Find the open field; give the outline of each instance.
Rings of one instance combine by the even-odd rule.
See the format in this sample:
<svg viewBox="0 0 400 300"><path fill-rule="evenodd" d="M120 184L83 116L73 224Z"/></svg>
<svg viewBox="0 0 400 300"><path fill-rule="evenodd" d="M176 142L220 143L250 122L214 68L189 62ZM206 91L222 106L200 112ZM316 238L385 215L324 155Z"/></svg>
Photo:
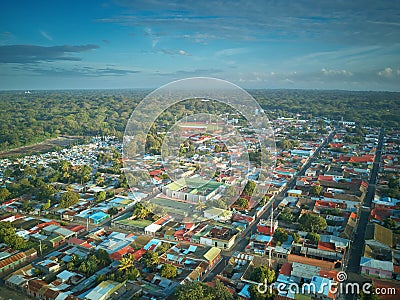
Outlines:
<svg viewBox="0 0 400 300"><path fill-rule="evenodd" d="M53 138L49 139L43 142L32 145L17 148L0 152L0 158L23 155L27 155L37 153L47 152L52 150L57 147L65 147L79 141L83 137L71 136L59 136L61 137Z"/></svg>
<svg viewBox="0 0 400 300"><path fill-rule="evenodd" d="M195 209L195 205L183 202L168 199L164 198L159 198L157 197L150 200L150 203L153 203L163 208L165 211L174 213L175 214L179 214L184 215L191 212Z"/></svg>
<svg viewBox="0 0 400 300"><path fill-rule="evenodd" d="M152 221L148 220L137 220L124 219L116 221L115 221L116 223L125 224L123 225L128 225L140 228L144 228L152 223Z"/></svg>

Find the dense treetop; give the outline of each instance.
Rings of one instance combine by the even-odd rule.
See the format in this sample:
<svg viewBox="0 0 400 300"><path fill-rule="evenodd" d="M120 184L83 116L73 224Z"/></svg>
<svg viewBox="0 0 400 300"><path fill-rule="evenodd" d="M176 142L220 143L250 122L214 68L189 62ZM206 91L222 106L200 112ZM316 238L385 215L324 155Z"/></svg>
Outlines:
<svg viewBox="0 0 400 300"><path fill-rule="evenodd" d="M106 135L114 135L122 137L127 122L137 103L151 91L139 90L85 90L83 91L35 91L29 94L19 91L0 92L0 151L40 142L52 137L63 135L83 136ZM299 90L254 90L249 91L266 111L269 117L288 116L299 113L305 118L312 116L321 116L337 120L355 121L363 125L393 127L399 127L399 121L400 93L388 92L366 92ZM174 118L181 119L187 112L197 112L206 104L198 100L197 102L173 106L160 116L160 124L167 124L174 123ZM221 112L221 104L214 106L211 113Z"/></svg>

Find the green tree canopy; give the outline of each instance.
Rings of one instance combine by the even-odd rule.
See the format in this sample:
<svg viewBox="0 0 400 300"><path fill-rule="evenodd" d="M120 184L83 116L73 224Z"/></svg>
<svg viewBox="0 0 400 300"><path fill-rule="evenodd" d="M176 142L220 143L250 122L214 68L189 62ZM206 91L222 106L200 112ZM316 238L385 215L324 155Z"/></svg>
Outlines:
<svg viewBox="0 0 400 300"><path fill-rule="evenodd" d="M10 191L6 188L1 188L0 191L0 201L4 201L8 199L11 195Z"/></svg>
<svg viewBox="0 0 400 300"><path fill-rule="evenodd" d="M74 191L68 191L64 193L63 193L60 200L60 207L63 208L67 208L78 203L80 198L78 193Z"/></svg>
<svg viewBox="0 0 400 300"><path fill-rule="evenodd" d="M174 295L174 299L179 300L233 300L233 296L229 291L224 285L223 283L216 279L214 287L211 287L201 282L192 282L184 284L178 287L175 291Z"/></svg>
<svg viewBox="0 0 400 300"><path fill-rule="evenodd" d="M314 232L310 232L309 234L308 232L306 238L310 240L311 242L316 244L320 240L320 236L319 234Z"/></svg>
<svg viewBox="0 0 400 300"><path fill-rule="evenodd" d="M273 236L276 241L282 243L288 240L288 233L282 228L277 228L274 233Z"/></svg>
<svg viewBox="0 0 400 300"><path fill-rule="evenodd" d="M311 186L309 190L310 194L315 196L319 196L323 190L323 187L319 185L314 185L312 186Z"/></svg>
<svg viewBox="0 0 400 300"><path fill-rule="evenodd" d="M251 196L253 193L256 187L256 183L253 181L249 180L246 184L242 192L243 195Z"/></svg>
<svg viewBox="0 0 400 300"><path fill-rule="evenodd" d="M148 268L152 269L158 265L159 263L159 257L157 253L156 252L149 250L151 251L147 251L142 257L142 258L144 262L145 267Z"/></svg>
<svg viewBox="0 0 400 300"><path fill-rule="evenodd" d="M246 209L248 209L249 204L249 200L245 198L240 198L236 201L236 205L241 208Z"/></svg>
<svg viewBox="0 0 400 300"><path fill-rule="evenodd" d="M265 279L267 279L267 283L270 284L275 281L275 271L272 269L271 269L264 265L259 265L261 266L256 267L251 275L251 280L256 281L254 282L264 283L265 281Z"/></svg>
<svg viewBox="0 0 400 300"><path fill-rule="evenodd" d="M161 276L170 279L168 278L173 278L177 276L177 267L169 264L164 264L161 268L160 272Z"/></svg>
<svg viewBox="0 0 400 300"><path fill-rule="evenodd" d="M305 213L299 218L299 222L302 230L304 230L308 232L320 232L326 229L327 227L327 223L325 219L320 216L316 214L310 213Z"/></svg>
<svg viewBox="0 0 400 300"><path fill-rule="evenodd" d="M143 204L139 203L135 203L135 204L132 209L132 217L136 219L143 219L147 217L150 213L150 212Z"/></svg>

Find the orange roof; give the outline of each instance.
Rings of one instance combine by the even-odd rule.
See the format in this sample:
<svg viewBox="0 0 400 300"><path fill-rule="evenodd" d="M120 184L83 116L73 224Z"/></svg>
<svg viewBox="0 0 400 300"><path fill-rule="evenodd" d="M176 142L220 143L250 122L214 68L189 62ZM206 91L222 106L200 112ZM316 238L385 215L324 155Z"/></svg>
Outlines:
<svg viewBox="0 0 400 300"><path fill-rule="evenodd" d="M394 273L396 274L400 274L400 266L394 265Z"/></svg>
<svg viewBox="0 0 400 300"><path fill-rule="evenodd" d="M59 226L60 224L57 222L53 220L48 222L42 223L37 225L37 227L42 229L48 226L53 225Z"/></svg>
<svg viewBox="0 0 400 300"><path fill-rule="evenodd" d="M85 241L81 239L75 238L75 237L70 239L66 242L69 243L77 245L80 245L84 243Z"/></svg>
<svg viewBox="0 0 400 300"><path fill-rule="evenodd" d="M287 275L285 276L290 276L292 271L292 264L290 263L283 263L280 270L280 274Z"/></svg>
<svg viewBox="0 0 400 300"><path fill-rule="evenodd" d="M0 269L4 268L4 267L16 262L22 259L26 258L26 256L24 252L20 252L18 253L13 255L7 258L0 261Z"/></svg>
<svg viewBox="0 0 400 300"><path fill-rule="evenodd" d="M372 209L370 213L371 218L372 218L379 221L383 221L391 216L391 210L387 208L377 207L376 207Z"/></svg>
<svg viewBox="0 0 400 300"><path fill-rule="evenodd" d="M125 255L129 253L133 253L134 251L134 249L128 245L128 246L125 247L115 252L110 255L110 258L115 260L119 260Z"/></svg>
<svg viewBox="0 0 400 300"><path fill-rule="evenodd" d="M319 267L326 270L333 270L334 268L334 262L324 261L321 260L308 257L304 257L299 255L292 254L288 254L288 261L291 262L296 262L313 266Z"/></svg>
<svg viewBox="0 0 400 300"><path fill-rule="evenodd" d="M176 231L175 230L174 237L182 236L185 232L185 230L184 229L181 229Z"/></svg>
<svg viewBox="0 0 400 300"><path fill-rule="evenodd" d="M318 177L318 181L333 181L333 176L329 176L319 175Z"/></svg>
<svg viewBox="0 0 400 300"><path fill-rule="evenodd" d="M334 243L326 242L319 241L318 244L318 249L323 250L331 251L335 251L335 245Z"/></svg>
<svg viewBox="0 0 400 300"><path fill-rule="evenodd" d="M331 143L328 145L332 148L340 148L344 146L344 144L342 143Z"/></svg>
<svg viewBox="0 0 400 300"><path fill-rule="evenodd" d="M362 163L373 162L375 157L375 155L365 154L366 155L358 156L352 156L349 161L350 162Z"/></svg>
<svg viewBox="0 0 400 300"><path fill-rule="evenodd" d="M336 281L337 277L337 273L338 275L339 271L333 270L325 270L321 269L319 275L322 277L324 277L332 279Z"/></svg>
<svg viewBox="0 0 400 300"><path fill-rule="evenodd" d="M143 254L147 252L146 251L145 249L142 249L135 251L133 254L135 260L139 260L143 255Z"/></svg>

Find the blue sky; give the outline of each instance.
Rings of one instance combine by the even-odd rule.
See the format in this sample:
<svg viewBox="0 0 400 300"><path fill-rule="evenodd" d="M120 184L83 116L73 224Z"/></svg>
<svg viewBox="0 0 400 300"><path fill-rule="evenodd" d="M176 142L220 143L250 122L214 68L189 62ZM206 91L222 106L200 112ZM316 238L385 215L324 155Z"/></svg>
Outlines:
<svg viewBox="0 0 400 300"><path fill-rule="evenodd" d="M157 0L139 1L116 0L112 1L23 1L15 0L0 2L0 89L59 89L102 88L155 88L174 80L188 77L207 76L225 79L245 88L294 88L317 89L379 90L400 91L400 1L291 1L287 0L273 1L161 1Z"/></svg>

